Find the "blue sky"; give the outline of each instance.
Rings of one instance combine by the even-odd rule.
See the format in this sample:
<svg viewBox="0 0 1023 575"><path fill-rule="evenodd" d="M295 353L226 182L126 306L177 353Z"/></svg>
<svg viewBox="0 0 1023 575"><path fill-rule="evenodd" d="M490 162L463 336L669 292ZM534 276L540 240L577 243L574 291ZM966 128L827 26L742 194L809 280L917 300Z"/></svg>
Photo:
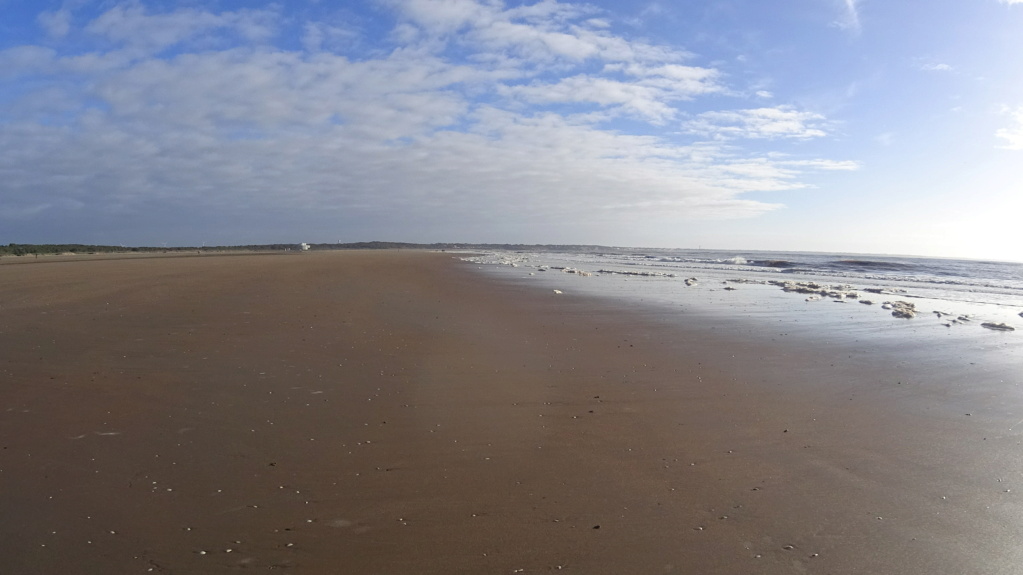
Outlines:
<svg viewBox="0 0 1023 575"><path fill-rule="evenodd" d="M182 245L373 240L544 243L888 253L1023 260L1023 0L921 1L840 0L635 2L501 2L494 0L404 0L252 2L0 1L0 243L92 243L138 245Z"/></svg>

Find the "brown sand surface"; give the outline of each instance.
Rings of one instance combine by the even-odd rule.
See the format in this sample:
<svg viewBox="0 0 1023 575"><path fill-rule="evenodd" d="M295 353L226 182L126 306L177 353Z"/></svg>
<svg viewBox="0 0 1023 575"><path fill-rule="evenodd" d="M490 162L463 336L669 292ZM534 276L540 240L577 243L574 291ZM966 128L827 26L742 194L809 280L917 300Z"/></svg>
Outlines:
<svg viewBox="0 0 1023 575"><path fill-rule="evenodd" d="M325 573L1015 573L1023 562L1023 447L1018 382L973 364L907 363L864 345L853 349L773 340L700 323L673 324L603 300L576 298L485 278L447 254L375 251L57 262L0 267L0 573L223 573L251 571Z"/></svg>

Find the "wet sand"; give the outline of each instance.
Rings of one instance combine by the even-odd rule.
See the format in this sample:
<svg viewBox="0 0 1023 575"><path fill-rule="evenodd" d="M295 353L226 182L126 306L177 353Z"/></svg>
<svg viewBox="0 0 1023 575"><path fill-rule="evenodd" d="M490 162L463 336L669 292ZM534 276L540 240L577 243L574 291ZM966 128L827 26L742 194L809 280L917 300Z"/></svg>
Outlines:
<svg viewBox="0 0 1023 575"><path fill-rule="evenodd" d="M649 309L488 279L448 254L371 251L62 261L0 267L0 571L4 573L227 573L247 570L304 573L1012 573L1023 563L1023 446L1023 404L1018 373L915 346L909 349L786 338L694 316L689 322L666 321Z"/></svg>

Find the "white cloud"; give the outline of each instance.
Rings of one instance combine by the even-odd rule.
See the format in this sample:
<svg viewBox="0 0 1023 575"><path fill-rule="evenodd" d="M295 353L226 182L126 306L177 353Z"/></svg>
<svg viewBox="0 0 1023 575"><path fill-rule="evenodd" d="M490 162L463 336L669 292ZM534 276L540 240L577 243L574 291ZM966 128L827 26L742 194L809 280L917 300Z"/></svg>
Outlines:
<svg viewBox="0 0 1023 575"><path fill-rule="evenodd" d="M1023 0L999 0L999 2L1010 5L1017 4L1023 4Z"/></svg>
<svg viewBox="0 0 1023 575"><path fill-rule="evenodd" d="M616 65L605 66L605 71L610 72L620 71L640 79L629 81L586 75L571 76L554 83L535 82L528 85L501 87L500 94L534 103L593 103L601 106L616 108L628 115L659 124L676 117L677 112L671 103L723 90L717 82L717 72L713 70L672 64L652 67L636 64Z"/></svg>
<svg viewBox="0 0 1023 575"><path fill-rule="evenodd" d="M615 35L594 8L548 1L506 9L501 3L466 0L393 0L400 19L393 50L350 59L329 49L334 41L343 46L354 32L317 23L304 24L303 49L259 49L274 39L274 12L214 12L190 8L155 14L137 3L116 6L84 26L104 48L66 54L36 47L19 47L0 52L0 69L12 76L41 75L54 79L47 91L29 91L0 118L0 170L7 215L33 217L61 210L110 214L144 213L159 204L197 215L261 209L313 218L345 218L362 221L463 222L489 229L487 222L612 222L626 205L631 216L675 214L686 217L749 217L778 206L741 197L743 193L800 188L800 175L811 170L851 169L850 164L817 159L799 160L743 151L716 139L823 137L824 117L786 107L703 113L686 124L688 132L711 141L680 140L607 129L603 123L621 116L655 125L685 117L679 104L727 90L717 69L686 64L695 57L685 51Z"/></svg>
<svg viewBox="0 0 1023 575"><path fill-rule="evenodd" d="M50 37L57 38L62 38L67 35L71 28L71 14L69 10L65 8L60 10L43 12L38 16L37 20Z"/></svg>
<svg viewBox="0 0 1023 575"><path fill-rule="evenodd" d="M225 12L217 14L196 9L184 8L171 12L155 14L150 14L142 4L134 2L115 6L88 24L85 29L89 33L102 37L132 50L147 53L157 52L185 41L207 38L219 31L231 32L248 41L261 41L273 36L275 15L273 11L245 10L237 12Z"/></svg>
<svg viewBox="0 0 1023 575"><path fill-rule="evenodd" d="M704 112L683 125L688 132L724 139L742 138L755 139L793 138L806 139L825 136L826 132L822 129L826 119L819 114L797 110L788 106L780 106L772 108L763 108L729 111Z"/></svg>
<svg viewBox="0 0 1023 575"><path fill-rule="evenodd" d="M487 15L497 12L499 8L493 6L489 7L473 0L392 0L386 3L400 11L404 17L418 26L437 34L451 34L474 22L481 22L485 20Z"/></svg>
<svg viewBox="0 0 1023 575"><path fill-rule="evenodd" d="M56 61L57 54L53 49L34 46L17 46L0 52L0 79L7 77L15 77L27 75L52 72Z"/></svg>
<svg viewBox="0 0 1023 575"><path fill-rule="evenodd" d="M860 169L861 165L859 162L846 160L845 161L825 160L816 160L779 161L780 165L792 167L807 168L829 171L855 171Z"/></svg>
<svg viewBox="0 0 1023 575"><path fill-rule="evenodd" d="M1008 127L997 130L995 136L1006 141L1000 148L1011 150L1023 150L1023 105L1014 110L1006 108L1003 112L1012 118L1012 124Z"/></svg>
<svg viewBox="0 0 1023 575"><path fill-rule="evenodd" d="M502 94L532 103L573 103L588 102L607 107L614 106L620 107L625 113L642 118L655 123L660 123L674 116L675 110L666 103L661 101L661 96L656 89L638 84L582 75L564 79L555 84L546 84L536 83L528 85L507 87L500 90Z"/></svg>
<svg viewBox="0 0 1023 575"><path fill-rule="evenodd" d="M842 5L843 12L841 17L832 24L836 27L856 33L860 32L862 27L859 12L859 5L861 0L839 0Z"/></svg>
<svg viewBox="0 0 1023 575"><path fill-rule="evenodd" d="M946 63L935 60L931 58L921 57L912 59L912 65L922 71L929 72L954 72L954 67Z"/></svg>
<svg viewBox="0 0 1023 575"><path fill-rule="evenodd" d="M404 19L403 25L416 29L416 37L427 43L438 40L455 41L470 47L490 52L501 52L523 64L549 64L553 62L576 64L589 60L609 62L638 63L658 63L677 62L688 58L691 54L675 49L626 39L607 31L606 21L586 17L596 13L596 9L588 6L562 3L550 0L506 9L501 2L478 2L474 0L389 0L388 4L396 8ZM403 35L406 39L412 37L406 28Z"/></svg>

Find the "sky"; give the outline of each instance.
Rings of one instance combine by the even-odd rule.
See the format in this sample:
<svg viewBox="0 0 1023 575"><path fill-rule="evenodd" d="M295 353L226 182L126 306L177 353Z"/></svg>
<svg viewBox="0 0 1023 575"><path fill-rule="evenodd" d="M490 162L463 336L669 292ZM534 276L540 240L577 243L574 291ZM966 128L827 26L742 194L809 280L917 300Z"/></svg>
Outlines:
<svg viewBox="0 0 1023 575"><path fill-rule="evenodd" d="M0 0L0 243L80 243L137 246L379 241L560 244L901 254L1023 261L1023 0L844 0L510 1L490 0L236 1Z"/></svg>

